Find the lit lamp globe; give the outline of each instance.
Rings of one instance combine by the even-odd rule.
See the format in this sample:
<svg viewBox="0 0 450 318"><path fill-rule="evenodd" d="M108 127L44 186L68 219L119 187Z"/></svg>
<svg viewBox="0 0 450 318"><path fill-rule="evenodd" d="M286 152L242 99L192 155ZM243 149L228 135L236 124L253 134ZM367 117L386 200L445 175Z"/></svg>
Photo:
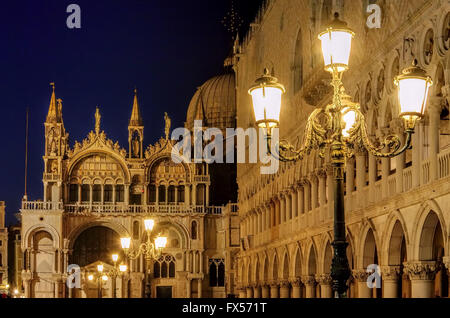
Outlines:
<svg viewBox="0 0 450 318"><path fill-rule="evenodd" d="M154 227L155 222L154 221L153 219L147 219L145 220L144 221L145 230L147 231L152 231Z"/></svg>
<svg viewBox="0 0 450 318"><path fill-rule="evenodd" d="M119 271L123 273L127 271L127 265L122 264L120 265L119 266Z"/></svg>
<svg viewBox="0 0 450 318"><path fill-rule="evenodd" d="M165 248L165 247L167 243L167 237L157 237L155 240L155 248L159 250Z"/></svg>
<svg viewBox="0 0 450 318"><path fill-rule="evenodd" d="M267 129L270 134L271 129L278 127L281 109L282 95L286 92L285 88L282 84L278 83L278 79L272 76L267 68L265 68L262 77L258 78L253 86L249 89L249 93L252 97L253 107L257 126L261 128Z"/></svg>
<svg viewBox="0 0 450 318"><path fill-rule="evenodd" d="M341 112L342 114L342 119L345 126L342 131L343 136L346 138L350 137L351 130L353 129L357 121L357 115L353 108L359 108L358 104L353 102L351 96L347 95L344 93L341 97L341 104L343 108Z"/></svg>
<svg viewBox="0 0 450 318"><path fill-rule="evenodd" d="M414 60L412 66L403 70L402 74L395 78L395 83L399 90L400 117L404 119L406 124L406 129L414 129L416 122L424 116L426 109L429 90L433 83L431 78L426 73L426 71L419 67L417 60Z"/></svg>
<svg viewBox="0 0 450 318"><path fill-rule="evenodd" d="M97 269L99 273L103 272L104 268L104 266L102 265L97 265Z"/></svg>
<svg viewBox="0 0 450 318"><path fill-rule="evenodd" d="M340 73L348 69L352 40L355 34L347 25L347 23L340 20L338 13L335 13L335 18L326 30L319 34L319 40L321 41L323 56L324 58L325 70L332 73L336 71Z"/></svg>
<svg viewBox="0 0 450 318"><path fill-rule="evenodd" d="M122 247L125 251L129 249L131 244L131 238L127 237L125 237L120 239L121 241L121 245Z"/></svg>
<svg viewBox="0 0 450 318"><path fill-rule="evenodd" d="M112 254L112 259L115 264L118 260L119 256L118 254L117 254Z"/></svg>

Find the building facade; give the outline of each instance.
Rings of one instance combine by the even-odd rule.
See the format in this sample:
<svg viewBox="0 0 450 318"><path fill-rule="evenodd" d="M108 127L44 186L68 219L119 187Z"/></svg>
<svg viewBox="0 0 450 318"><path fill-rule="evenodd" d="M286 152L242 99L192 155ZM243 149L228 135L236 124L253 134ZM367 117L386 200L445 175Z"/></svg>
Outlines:
<svg viewBox="0 0 450 318"><path fill-rule="evenodd" d="M7 285L9 288L8 277L8 230L5 224L5 214L6 206L4 201L0 201L0 284L1 292L8 292Z"/></svg>
<svg viewBox="0 0 450 318"><path fill-rule="evenodd" d="M144 128L136 91L128 128L129 136L128 152L117 143L108 139L105 132L101 130L101 115L98 108L95 114L95 126L86 139L70 146L62 115L62 101L56 98L54 85L45 125L45 147L43 180L44 196L42 200L34 201L23 200L20 215L22 224L21 233L22 251L24 255L22 275L25 298L80 298L113 297L114 293L118 298L163 297L191 298L212 297L225 297L233 293L235 280L232 260L239 247L239 226L237 205L231 202L218 206L212 206L211 194L216 191L211 185L209 166L204 163L185 162L180 156L179 164L172 160L174 141L170 139L171 120L166 113L164 136L154 144L144 148ZM147 240L143 220L151 217L156 223L153 233L163 233L169 240L161 255L148 264L143 255L133 260L127 260L121 250L120 237L132 237L132 248ZM113 272L112 253L119 253L119 263L128 264L128 272L101 282L88 277L96 274L98 264L104 265L104 273ZM67 284L68 277L75 287L70 289ZM68 276L78 270L79 276Z"/></svg>
<svg viewBox="0 0 450 318"><path fill-rule="evenodd" d="M280 138L294 142L303 136L306 120L312 111L331 102L330 75L323 70L323 62L318 34L331 20L335 12L355 31L349 69L342 78L347 91L360 105L367 119L372 139L403 133L402 121L398 119L399 107L393 79L415 59L433 77L434 85L430 93L427 114L416 129L412 149L394 159L377 159L363 150L357 150L355 157L347 162L345 206L347 226L348 258L352 271L349 293L350 297L449 297L450 247L449 243L450 223L450 124L449 119L450 83L450 3L445 0L346 1L334 0L275 0L265 1L251 29L237 49L237 127L255 127L255 120L248 90L266 67L275 71L275 75L287 88L281 111ZM313 153L300 162L283 164L276 175L261 175L259 165L238 164L239 210L243 248L238 255L238 283L240 297L307 298L332 296L330 270L332 257L333 223L332 171L327 162ZM379 265L382 276L381 289L367 288L368 267L373 264ZM370 28L367 20L372 13L367 13L368 4L377 4L381 10L381 28Z"/></svg>

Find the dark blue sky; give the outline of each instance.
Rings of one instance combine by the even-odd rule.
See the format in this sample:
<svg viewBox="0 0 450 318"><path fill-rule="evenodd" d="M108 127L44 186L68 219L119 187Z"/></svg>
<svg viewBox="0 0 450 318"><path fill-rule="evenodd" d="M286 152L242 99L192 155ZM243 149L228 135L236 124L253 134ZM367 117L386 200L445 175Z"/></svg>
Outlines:
<svg viewBox="0 0 450 318"><path fill-rule="evenodd" d="M102 117L102 126L109 138L119 141L122 146L127 148L127 125L131 110L134 86L138 88L139 99L145 126L145 145L152 143L163 134L163 115L166 110L172 118L173 127L183 125L188 104L197 87L209 78L221 72L223 61L230 49L230 36L220 22L230 7L230 0L88 0L30 0L2 1L0 8L0 78L1 108L0 142L2 151L0 159L0 200L5 200L7 205L8 223L15 222L14 213L18 212L24 187L25 120L26 107L30 108L29 139L29 160L28 195L31 200L42 198L43 146L43 123L47 114L51 90L49 83L55 81L57 98L63 99L63 114L65 126L70 135L71 146L76 140L81 141L93 127L95 107L100 106ZM81 29L68 29L66 25L66 7L74 2L81 7ZM246 22L252 19L255 9L261 0L235 0Z"/></svg>

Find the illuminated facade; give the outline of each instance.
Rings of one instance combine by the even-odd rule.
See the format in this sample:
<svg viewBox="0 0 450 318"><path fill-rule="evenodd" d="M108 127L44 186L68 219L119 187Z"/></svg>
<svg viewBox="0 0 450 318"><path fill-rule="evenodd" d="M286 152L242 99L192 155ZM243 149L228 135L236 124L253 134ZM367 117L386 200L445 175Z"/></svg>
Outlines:
<svg viewBox="0 0 450 318"><path fill-rule="evenodd" d="M144 148L144 129L136 91L129 126L129 150L122 149L118 143L108 139L105 132L101 130L101 115L98 108L95 114L95 127L81 143L77 142L70 148L62 117L62 101L56 98L54 86L48 113L45 123L45 169L43 176L44 200L30 202L24 198L21 211L22 231L22 249L24 256L22 276L25 296L39 298L56 298L113 297L112 286L116 288L116 296L138 298L147 295L145 273L150 272L150 297L225 297L233 292L233 279L232 259L239 245L239 225L236 204L230 203L219 206L212 206L210 196L215 191L212 187L208 164L200 163L185 163L175 164L172 158L172 148L176 141L170 140L171 121L166 113L164 136L154 144ZM120 245L120 237L131 237L133 247L147 240L143 221L147 217L156 221L154 233L163 233L169 240L160 257L148 264L142 256L135 260L126 261ZM128 272L116 278L114 285L111 278L101 283L101 294L95 280L87 279L96 272L97 265L103 264L105 273L113 269L112 253L119 253L119 263L128 263ZM78 265L80 269L80 285L75 288L67 288L66 282L70 265Z"/></svg>
<svg viewBox="0 0 450 318"><path fill-rule="evenodd" d="M280 138L296 143L296 136L302 136L308 116L316 108L329 104L332 96L329 74L324 71L318 35L330 22L335 11L355 32L349 70L343 80L348 94L361 105L368 122L371 138L387 136L393 132L403 135L402 121L398 119L399 106L393 80L415 57L434 79L426 117L415 131L413 148L397 158L379 160L359 149L347 165L345 206L347 226L348 256L353 275L350 280L349 297L448 297L450 211L448 207L450 200L450 142L449 136L450 66L450 9L448 1L407 0L389 1L273 0L264 3L248 34L237 49L237 108L238 128L255 127L254 113L248 90L267 66L287 89L281 111ZM282 164L277 175L261 175L258 165L238 164L239 209L243 247L238 256L239 297L308 298L332 296L330 271L332 258L333 222L332 170L327 161L320 159L315 152L297 163ZM366 13L367 5L375 3L381 8L381 29L369 28L366 22L370 14ZM382 289L369 289L367 267L372 264L379 265L382 276Z"/></svg>

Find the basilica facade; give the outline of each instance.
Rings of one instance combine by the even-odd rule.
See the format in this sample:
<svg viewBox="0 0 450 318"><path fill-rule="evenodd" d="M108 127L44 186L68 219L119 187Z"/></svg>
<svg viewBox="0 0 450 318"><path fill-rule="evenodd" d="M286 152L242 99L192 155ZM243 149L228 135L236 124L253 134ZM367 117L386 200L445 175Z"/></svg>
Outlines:
<svg viewBox="0 0 450 318"><path fill-rule="evenodd" d="M347 224L348 258L352 272L349 282L349 296L362 298L429 297L449 297L450 244L450 138L449 113L450 91L450 3L445 0L362 0L350 1L328 0L274 0L265 2L246 37L235 48L236 56L238 127L255 127L255 118L248 90L267 67L288 90L283 99L280 121L280 138L295 144L302 138L308 117L314 109L330 104L332 98L331 77L324 69L318 34L328 26L335 12L355 31L349 69L342 77L346 91L360 106L367 120L372 141L394 133L404 135L403 125L399 118L399 105L393 79L415 58L435 81L429 97L427 113L415 131L412 149L395 159L378 159L361 149L347 162L345 177L345 213ZM278 174L262 176L258 165L238 164L239 208L242 247L237 260L239 297L256 298L325 298L332 297L330 270L333 252L333 173L327 161L319 158L314 152L301 161L281 164ZM381 275L381 288L368 289L369 265L376 265ZM380 29L372 25L376 17L375 11L366 9L376 3L381 21Z"/></svg>
<svg viewBox="0 0 450 318"><path fill-rule="evenodd" d="M95 126L85 139L70 146L63 120L62 100L56 98L54 83L45 125L45 146L42 200L30 201L25 197L20 211L23 259L22 277L25 298L85 298L108 297L128 298L155 297L196 298L207 297L226 297L234 292L233 258L239 247L239 227L237 206L231 190L223 194L220 185L212 184L209 166L204 163L191 163L180 157L177 164L173 159L175 141L170 139L171 119L165 114L165 134L154 144L144 147L144 127L136 90L128 127L129 137L128 151L109 138L101 128L101 113L98 107L95 113ZM235 118L234 87L234 76L226 75L215 80L220 84L232 81L231 85L210 88L207 83L199 89L204 95L211 94L209 101L215 105L214 117L205 109L205 113L196 115L195 110L204 101L196 94L189 108L186 127L190 127L190 119L208 120L211 125L216 125L218 119ZM167 244L160 254L150 260L142 254L133 259L128 259L122 250L120 237L130 237L134 249L147 240L144 219L152 219L156 222L153 231L167 237ZM119 264L128 266L125 272L115 275ZM98 265L103 265L103 273L107 277L98 277ZM111 254L119 254L119 259L115 264ZM232 184L227 178L223 178L224 184ZM228 174L233 176L232 167Z"/></svg>

